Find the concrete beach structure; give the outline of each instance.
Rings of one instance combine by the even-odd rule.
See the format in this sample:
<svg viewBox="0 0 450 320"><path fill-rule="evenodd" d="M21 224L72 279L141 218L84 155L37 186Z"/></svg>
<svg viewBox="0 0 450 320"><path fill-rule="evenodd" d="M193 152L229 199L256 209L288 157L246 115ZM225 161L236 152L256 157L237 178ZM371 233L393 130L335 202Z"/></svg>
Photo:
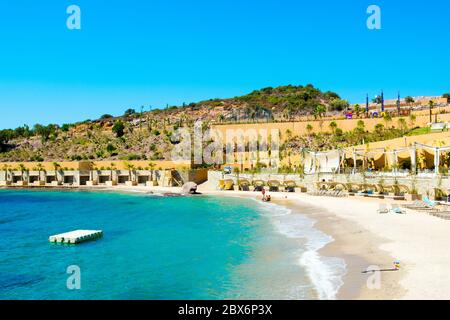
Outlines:
<svg viewBox="0 0 450 320"><path fill-rule="evenodd" d="M33 162L15 163L10 162L4 163L0 163L0 186L10 187L69 187L92 186L100 185L107 186L123 185L132 186L140 185L169 187L172 186L182 186L185 182L192 181L196 183L201 183L206 180L207 174L205 169L194 169L189 162L179 163L168 161L160 161L151 163L142 161L98 161L94 162L84 161L78 162L63 162L55 163L47 162L37 163Z"/></svg>

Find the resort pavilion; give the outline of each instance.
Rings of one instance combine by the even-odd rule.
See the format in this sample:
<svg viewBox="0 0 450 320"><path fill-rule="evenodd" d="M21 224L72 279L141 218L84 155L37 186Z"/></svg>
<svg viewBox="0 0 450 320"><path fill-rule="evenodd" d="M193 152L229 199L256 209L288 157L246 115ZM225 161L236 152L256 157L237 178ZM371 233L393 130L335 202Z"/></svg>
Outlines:
<svg viewBox="0 0 450 320"><path fill-rule="evenodd" d="M348 149L340 149L322 152L316 152L308 150L303 150L303 164L305 174L326 173L338 173L377 172L390 173L407 175L411 172L424 175L437 175L442 172L448 173L450 161L450 145L444 146L442 141L431 145L416 142L411 146L392 149L387 148L363 149L354 148Z"/></svg>
<svg viewBox="0 0 450 320"><path fill-rule="evenodd" d="M304 173L306 174L325 173L340 173L342 168L341 161L344 157L344 150L335 150L323 152L316 152L309 150L302 150Z"/></svg>

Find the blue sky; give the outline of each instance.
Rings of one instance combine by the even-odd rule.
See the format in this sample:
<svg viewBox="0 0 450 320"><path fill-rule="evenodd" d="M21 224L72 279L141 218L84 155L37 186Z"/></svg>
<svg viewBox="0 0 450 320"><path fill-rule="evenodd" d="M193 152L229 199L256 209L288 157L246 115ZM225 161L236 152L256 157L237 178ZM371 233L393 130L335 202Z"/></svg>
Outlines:
<svg viewBox="0 0 450 320"><path fill-rule="evenodd" d="M335 91L352 102L363 102L366 92L373 96L383 88L387 98L395 97L398 89L405 95L439 95L450 90L450 4L448 0L409 1L403 0L307 1L295 0L147 0L108 0L64 0L30 1L2 1L0 8L0 128L39 123L64 123L96 118L105 113L118 115L130 107L139 109L141 105L161 107L218 97L231 97L267 86L311 83L323 90ZM382 12L382 30L368 30L366 26L366 8L372 4L380 5ZM82 30L68 30L66 26L66 8L73 3L80 6L82 14Z"/></svg>

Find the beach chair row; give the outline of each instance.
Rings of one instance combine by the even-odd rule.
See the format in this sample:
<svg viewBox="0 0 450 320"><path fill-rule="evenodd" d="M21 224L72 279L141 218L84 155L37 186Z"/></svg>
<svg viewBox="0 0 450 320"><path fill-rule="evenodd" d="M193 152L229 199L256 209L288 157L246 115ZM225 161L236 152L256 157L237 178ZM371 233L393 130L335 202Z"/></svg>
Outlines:
<svg viewBox="0 0 450 320"><path fill-rule="evenodd" d="M321 190L314 192L308 193L311 195L316 196L320 196L337 197L346 197L348 194L344 191L340 189L336 190L329 190L321 189Z"/></svg>
<svg viewBox="0 0 450 320"><path fill-rule="evenodd" d="M266 181L260 180L255 180L251 181L246 179L239 179L237 184L231 179L226 179L224 180L219 180L219 184L218 188L221 190L227 190L252 191L262 191L263 189L267 190L271 192L295 192L297 187L303 190L306 188L298 186L295 181L290 180L281 182L277 180L270 180Z"/></svg>
<svg viewBox="0 0 450 320"><path fill-rule="evenodd" d="M418 200L408 204L403 205L403 207L408 209L426 213L439 218L447 220L450 220L450 211L447 203L432 201L427 197L423 197L425 198L421 201ZM443 206L443 205L447 206L443 208L439 208L439 206Z"/></svg>

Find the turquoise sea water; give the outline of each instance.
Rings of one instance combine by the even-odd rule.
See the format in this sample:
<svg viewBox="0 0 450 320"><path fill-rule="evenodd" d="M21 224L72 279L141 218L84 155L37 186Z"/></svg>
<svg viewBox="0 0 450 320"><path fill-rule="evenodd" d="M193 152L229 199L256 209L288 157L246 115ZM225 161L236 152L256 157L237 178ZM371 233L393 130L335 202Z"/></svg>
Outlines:
<svg viewBox="0 0 450 320"><path fill-rule="evenodd" d="M0 190L0 299L295 299L332 298L337 288L337 276L326 271L335 261L320 260L314 247L330 240L313 228L309 219L274 205L264 205L250 199L205 196L191 197L166 197L144 194L124 194L108 192ZM102 229L105 236L98 240L76 245L57 245L49 243L48 236L77 229ZM81 290L68 290L67 285L67 266L78 265L81 271Z"/></svg>

